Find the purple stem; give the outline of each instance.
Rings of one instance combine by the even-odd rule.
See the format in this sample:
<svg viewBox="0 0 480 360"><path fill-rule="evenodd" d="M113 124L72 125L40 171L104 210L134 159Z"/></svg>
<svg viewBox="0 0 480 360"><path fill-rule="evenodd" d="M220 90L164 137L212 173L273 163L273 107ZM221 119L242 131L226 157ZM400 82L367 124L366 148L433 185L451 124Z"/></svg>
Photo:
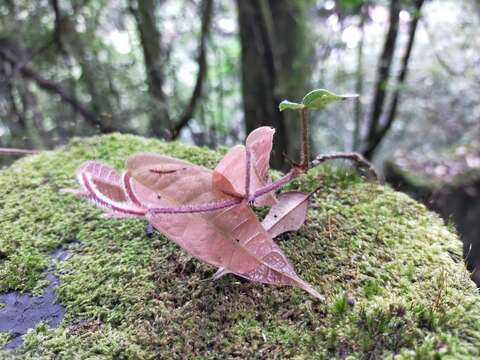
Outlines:
<svg viewBox="0 0 480 360"><path fill-rule="evenodd" d="M255 199L269 192L278 190L278 189L282 187L292 180L292 179L296 177L295 173L291 171L276 181L261 188L256 191L253 195L253 199Z"/></svg>
<svg viewBox="0 0 480 360"><path fill-rule="evenodd" d="M230 207L240 203L244 200L240 198L233 199L220 202L216 202L204 204L196 205L188 205L176 208L151 208L146 212L153 214L172 214L195 213L210 212Z"/></svg>
<svg viewBox="0 0 480 360"><path fill-rule="evenodd" d="M247 147L246 150L246 169L245 188L245 198L248 199L250 198L250 192L251 172L251 153L249 149Z"/></svg>
<svg viewBox="0 0 480 360"><path fill-rule="evenodd" d="M295 171L291 171L276 181L265 186L259 189L250 195L251 155L247 148L246 155L246 163L245 194L242 198L236 198L219 202L194 205L187 205L176 208L150 208L147 212L151 214L173 214L196 213L210 212L230 207L241 203L246 199L252 203L259 197L265 194L279 189L298 176L298 175Z"/></svg>

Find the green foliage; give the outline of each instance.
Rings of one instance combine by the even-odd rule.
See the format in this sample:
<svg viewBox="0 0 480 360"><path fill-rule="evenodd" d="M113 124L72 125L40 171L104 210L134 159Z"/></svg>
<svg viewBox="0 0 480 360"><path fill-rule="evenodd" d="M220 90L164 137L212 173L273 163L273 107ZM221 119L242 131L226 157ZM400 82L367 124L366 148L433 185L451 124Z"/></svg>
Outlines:
<svg viewBox="0 0 480 360"><path fill-rule="evenodd" d="M352 98L358 97L358 95L351 94L338 95L334 93L324 89L317 89L310 92L303 98L302 102L306 108L313 109L321 109L334 102L346 100Z"/></svg>
<svg viewBox="0 0 480 360"><path fill-rule="evenodd" d="M334 300L332 312L338 316L342 316L347 313L348 310L350 305L348 303L347 297L344 295L342 295L338 297Z"/></svg>
<svg viewBox="0 0 480 360"><path fill-rule="evenodd" d="M314 109L318 110L323 108L332 103L345 100L352 98L358 97L358 95L353 94L349 94L339 95L329 91L325 89L317 89L312 91L305 95L301 103L297 103L286 100L283 100L279 105L279 111L288 110L301 110L305 108L310 109Z"/></svg>
<svg viewBox="0 0 480 360"><path fill-rule="evenodd" d="M337 1L339 8L341 12L354 13L358 12L361 6L367 3L369 3L369 1L363 0L340 0L338 1Z"/></svg>
<svg viewBox="0 0 480 360"><path fill-rule="evenodd" d="M24 248L11 254L0 268L0 291L7 291L11 290L22 291L30 290L36 288L38 284L42 287L45 283L41 281L44 277L43 271L47 264L47 260L44 255L40 253L37 249L31 248Z"/></svg>

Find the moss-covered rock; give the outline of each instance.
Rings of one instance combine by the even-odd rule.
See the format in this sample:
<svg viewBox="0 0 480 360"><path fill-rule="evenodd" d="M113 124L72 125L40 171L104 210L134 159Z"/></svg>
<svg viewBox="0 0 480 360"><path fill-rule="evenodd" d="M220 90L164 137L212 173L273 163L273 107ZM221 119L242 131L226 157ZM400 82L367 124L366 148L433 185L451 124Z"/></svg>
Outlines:
<svg viewBox="0 0 480 360"><path fill-rule="evenodd" d="M100 211L79 198L59 194L59 189L73 186L75 168L86 159L99 159L120 169L129 154L139 151L157 151L212 167L220 157L218 153L177 143L169 144L132 136L115 134L83 140L75 140L62 149L22 159L0 173L0 291L41 292L46 283L45 270L49 266L48 254L60 245L71 247L71 257L52 269L62 282L58 290L59 301L66 307L66 316L60 327L52 329L42 323L26 335L24 344L15 357L51 359L258 358L343 358L432 358L447 355L470 358L480 356L480 298L464 267L461 254L461 244L436 215L405 195L363 180L345 171L325 167L290 186L306 190L323 185L313 198L306 225L301 231L283 236L277 241L303 278L325 295L326 301L319 302L301 290L291 287L277 287L245 282L229 275L217 281L206 281L216 270L188 256L181 248L157 233L150 239L144 233L144 221L104 219ZM13 357L14 353L3 350L0 357ZM0 333L0 345L8 336ZM81 244L70 245L73 239Z"/></svg>
<svg viewBox="0 0 480 360"><path fill-rule="evenodd" d="M471 274L472 278L480 287L480 167L476 163L480 162L480 155L471 157L470 163L475 163L475 167L467 167L469 156L463 156L463 158L444 162L424 161L415 158L411 159L401 158L396 161L387 162L385 169L385 179L397 190L407 193L417 200L423 203L432 210L437 212L447 222L452 222L457 230L463 243L463 253L467 263L467 267Z"/></svg>

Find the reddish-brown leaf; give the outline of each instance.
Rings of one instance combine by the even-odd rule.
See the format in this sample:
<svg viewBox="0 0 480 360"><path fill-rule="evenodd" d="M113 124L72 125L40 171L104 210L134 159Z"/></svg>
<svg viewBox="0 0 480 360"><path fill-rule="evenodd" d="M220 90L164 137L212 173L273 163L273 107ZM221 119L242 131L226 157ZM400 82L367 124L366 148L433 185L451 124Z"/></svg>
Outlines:
<svg viewBox="0 0 480 360"><path fill-rule="evenodd" d="M237 145L230 149L216 167L213 173L213 182L217 189L234 196L245 196L246 166L246 148L250 151L251 156L250 169L250 192L252 193L271 182L269 175L269 164L270 154L272 147L273 137L275 130L269 127L260 127L253 131L246 139L246 147L242 145ZM275 197L272 193L268 193L255 200L255 205L260 206L271 206L276 203Z"/></svg>
<svg viewBox="0 0 480 360"><path fill-rule="evenodd" d="M161 214L150 211L145 215L152 225L195 257L207 263L220 268L216 275L218 277L231 272L250 280L264 283L292 285L302 288L317 298L321 298L320 294L307 283L300 279L286 257L262 226L253 211L245 202L225 209L205 213ZM179 160L155 154L142 153L133 156L127 160L127 169L132 175L130 187L138 201L148 208L193 206L232 200L234 198L213 186L211 170Z"/></svg>
<svg viewBox="0 0 480 360"><path fill-rule="evenodd" d="M310 195L299 192L287 192L280 194L277 198L278 200L277 204L273 205L269 212L263 221L262 224L265 230L274 238L283 233L289 231L296 231L304 224L308 207Z"/></svg>
<svg viewBox="0 0 480 360"><path fill-rule="evenodd" d="M145 209L139 204L134 204L130 199L123 189L120 176L115 170L108 166L95 161L87 161L80 166L76 174L77 180L80 185L80 189L64 189L63 192L72 193L85 197L96 205L106 210L108 216L117 217L136 217L145 215Z"/></svg>

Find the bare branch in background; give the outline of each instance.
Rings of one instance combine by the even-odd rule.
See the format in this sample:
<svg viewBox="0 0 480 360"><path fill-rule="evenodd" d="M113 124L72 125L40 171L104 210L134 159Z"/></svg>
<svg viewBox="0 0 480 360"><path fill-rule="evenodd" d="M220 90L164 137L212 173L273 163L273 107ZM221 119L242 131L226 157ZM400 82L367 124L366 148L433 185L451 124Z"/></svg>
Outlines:
<svg viewBox="0 0 480 360"><path fill-rule="evenodd" d="M202 94L204 80L207 72L207 61L206 57L207 45L207 41L213 10L213 0L202 0L202 9L201 32L198 59L198 74L192 94L188 103L185 109L174 125L169 111L167 97L164 91L165 75L164 61L167 55L163 46L161 33L157 27L157 21L155 15L158 4L152 0L130 0L130 10L136 21L143 52L148 85L150 94L155 104L155 108L150 123L150 128L153 134L158 137L170 139L175 139L179 136L180 132L188 123L191 119L194 113Z"/></svg>
<svg viewBox="0 0 480 360"><path fill-rule="evenodd" d="M63 44L62 33L63 24L63 20L58 0L50 0L51 5L54 11L55 18L54 23L53 38L53 42L56 44L58 51L64 55L68 55Z"/></svg>
<svg viewBox="0 0 480 360"><path fill-rule="evenodd" d="M359 10L360 12L360 21L359 25L360 37L357 49L357 63L355 91L359 96L355 99L354 116L354 129L352 147L354 151L357 151L360 145L361 139L361 121L363 117L362 99L364 83L364 73L363 75L364 67L363 62L364 58L363 49L364 45L365 31L364 27L367 14L366 13L366 6L362 5Z"/></svg>
<svg viewBox="0 0 480 360"><path fill-rule="evenodd" d="M380 179L374 167L364 156L359 153L353 152L338 152L340 153L324 154L318 155L312 162L312 167L317 166L327 161L336 160L348 160L352 162L359 168L363 168L367 171L368 175L371 179L380 180Z"/></svg>
<svg viewBox="0 0 480 360"><path fill-rule="evenodd" d="M15 149L17 148L0 148L0 155L28 155L37 154L41 152L38 150L17 149Z"/></svg>
<svg viewBox="0 0 480 360"><path fill-rule="evenodd" d="M374 133L369 135L366 146L363 152L364 156L369 159L373 157L374 153L390 129L395 119L397 109L401 92L407 75L409 61L413 47L416 32L421 14L421 9L424 3L424 0L415 0L415 7L413 13L412 19L409 25L407 43L404 53L401 60L401 68L399 73L396 78L395 87L392 95L392 99L386 112L386 116L384 124L380 124L379 118L376 122L376 128Z"/></svg>
<svg viewBox="0 0 480 360"><path fill-rule="evenodd" d="M429 26L426 20L424 19L421 23L431 45L431 48L435 56L435 57L442 68L451 76L464 76L466 75L462 72L455 69L451 66L448 63L443 57L440 52L434 36L431 32L429 28Z"/></svg>
<svg viewBox="0 0 480 360"><path fill-rule="evenodd" d="M400 4L400 0L391 0L389 9L390 19L390 23L388 28L382 53L379 59L375 84L373 103L369 120L366 150L362 151L365 156L369 159L371 144L372 140L375 138L380 122L384 104L386 98L388 82L389 78L398 35L399 22Z"/></svg>
<svg viewBox="0 0 480 360"><path fill-rule="evenodd" d="M191 119L197 106L198 102L202 96L203 83L207 73L207 60L206 58L207 42L211 22L213 5L213 0L204 0L202 3L202 10L201 31L198 60L198 70L196 82L188 104L177 123L171 128L171 139L175 139L179 137L180 132L188 123Z"/></svg>
<svg viewBox="0 0 480 360"><path fill-rule="evenodd" d="M83 104L65 91L60 85L50 80L46 79L36 72L31 68L27 66L22 66L19 70L20 74L25 78L33 81L41 88L60 97L63 101L67 103L77 112L82 115L87 122L93 126L97 127L102 132L106 133L115 131L115 129L99 120L97 116L92 112ZM10 55L7 48L0 48L0 58L9 63L15 68L18 63L12 55Z"/></svg>
<svg viewBox="0 0 480 360"><path fill-rule="evenodd" d="M157 2L153 0L130 0L129 8L135 19L143 53L145 70L149 92L155 106L150 120L150 130L156 137L166 138L170 135L166 132L170 129L170 113L169 115L167 97L163 89L165 80L164 67L165 54L162 45L162 39L161 34L157 27L157 19L155 15L157 8Z"/></svg>

